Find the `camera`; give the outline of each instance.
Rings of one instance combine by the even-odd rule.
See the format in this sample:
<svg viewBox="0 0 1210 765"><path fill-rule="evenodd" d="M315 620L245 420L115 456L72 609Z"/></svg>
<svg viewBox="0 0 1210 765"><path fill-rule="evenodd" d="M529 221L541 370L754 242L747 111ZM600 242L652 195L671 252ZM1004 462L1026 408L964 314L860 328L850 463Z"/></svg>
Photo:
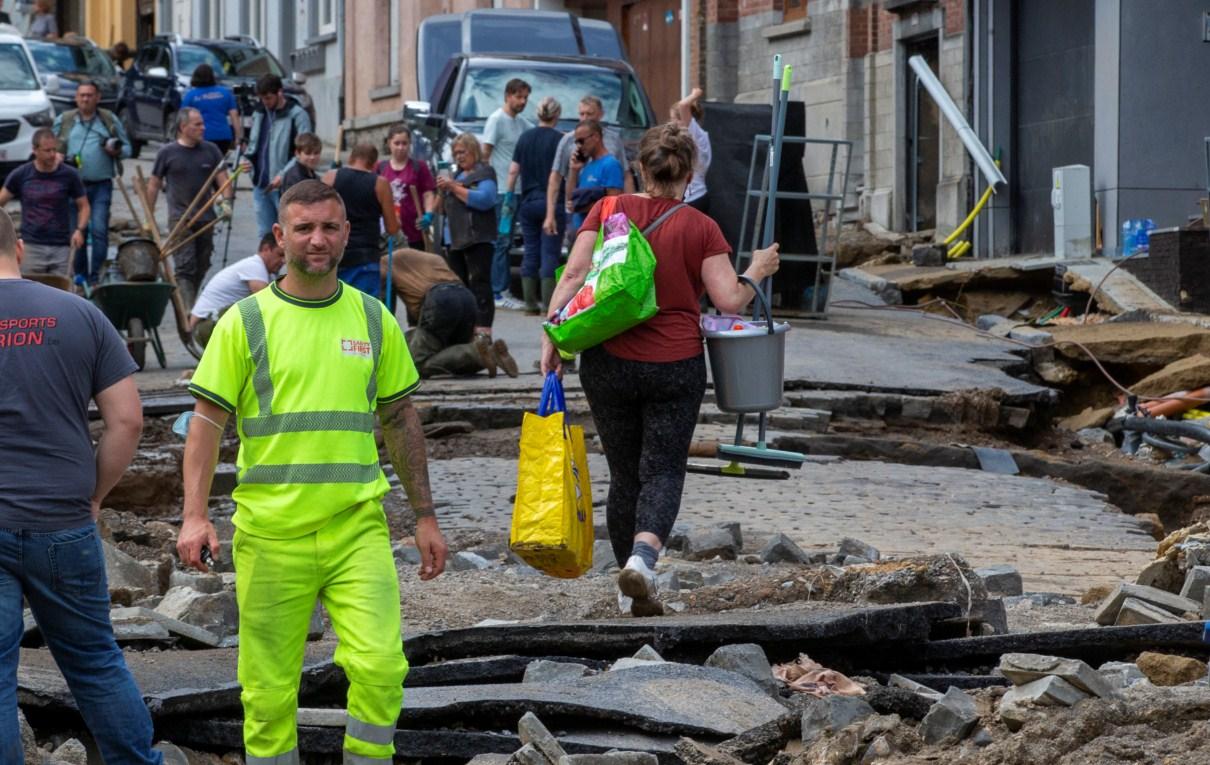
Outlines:
<svg viewBox="0 0 1210 765"><path fill-rule="evenodd" d="M104 146L107 151L114 152L119 151L122 146L122 140L115 136L109 138L105 141Z"/></svg>

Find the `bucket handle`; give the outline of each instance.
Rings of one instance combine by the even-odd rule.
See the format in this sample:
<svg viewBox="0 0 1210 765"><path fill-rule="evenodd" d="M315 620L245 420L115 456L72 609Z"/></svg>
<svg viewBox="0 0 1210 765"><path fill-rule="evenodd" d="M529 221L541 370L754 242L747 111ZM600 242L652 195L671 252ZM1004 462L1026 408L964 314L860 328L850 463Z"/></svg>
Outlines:
<svg viewBox="0 0 1210 765"><path fill-rule="evenodd" d="M754 321L759 319L759 309L763 309L768 330L768 334L771 335L775 333L771 310L763 292L757 284L751 279L743 275L737 275L738 279L752 288L754 291L758 310L753 310Z"/></svg>

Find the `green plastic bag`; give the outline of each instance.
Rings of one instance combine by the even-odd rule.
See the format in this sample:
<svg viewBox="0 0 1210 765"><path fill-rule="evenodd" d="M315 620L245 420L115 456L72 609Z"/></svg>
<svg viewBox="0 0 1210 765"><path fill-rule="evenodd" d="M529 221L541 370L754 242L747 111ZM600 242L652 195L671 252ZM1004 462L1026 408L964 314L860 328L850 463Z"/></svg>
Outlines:
<svg viewBox="0 0 1210 765"><path fill-rule="evenodd" d="M654 277L656 258L646 238L673 213L685 205L680 204L667 211L641 232L623 213L613 211L616 207L616 197L607 197L602 204L607 206L602 212L603 223L594 246L591 268L582 287L559 312L554 322L545 322L543 328L557 348L563 352L576 353L595 346L649 319L658 312Z"/></svg>

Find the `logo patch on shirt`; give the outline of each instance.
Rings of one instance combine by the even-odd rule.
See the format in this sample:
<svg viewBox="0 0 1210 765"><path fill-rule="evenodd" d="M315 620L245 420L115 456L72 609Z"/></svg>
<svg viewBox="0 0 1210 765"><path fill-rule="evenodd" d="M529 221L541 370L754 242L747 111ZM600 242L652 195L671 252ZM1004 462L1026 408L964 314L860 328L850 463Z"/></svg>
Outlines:
<svg viewBox="0 0 1210 765"><path fill-rule="evenodd" d="M341 350L344 355L356 356L363 358L370 358L372 354L371 344L367 341L351 339L341 339Z"/></svg>

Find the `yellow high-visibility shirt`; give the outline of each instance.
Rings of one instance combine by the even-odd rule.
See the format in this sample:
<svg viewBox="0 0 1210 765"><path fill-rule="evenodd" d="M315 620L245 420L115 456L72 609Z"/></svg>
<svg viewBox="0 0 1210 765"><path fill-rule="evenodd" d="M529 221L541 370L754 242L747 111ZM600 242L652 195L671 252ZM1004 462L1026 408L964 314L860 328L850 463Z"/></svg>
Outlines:
<svg viewBox="0 0 1210 765"><path fill-rule="evenodd" d="M399 326L381 302L341 283L332 297L315 301L293 297L274 284L240 301L219 320L189 386L190 393L235 414L241 443L238 458L238 485L233 494L237 509L233 523L246 533L269 538L292 538L314 532L335 514L360 503L383 498L390 487L381 469L373 431L376 406L400 400L418 388L420 379Z"/></svg>

